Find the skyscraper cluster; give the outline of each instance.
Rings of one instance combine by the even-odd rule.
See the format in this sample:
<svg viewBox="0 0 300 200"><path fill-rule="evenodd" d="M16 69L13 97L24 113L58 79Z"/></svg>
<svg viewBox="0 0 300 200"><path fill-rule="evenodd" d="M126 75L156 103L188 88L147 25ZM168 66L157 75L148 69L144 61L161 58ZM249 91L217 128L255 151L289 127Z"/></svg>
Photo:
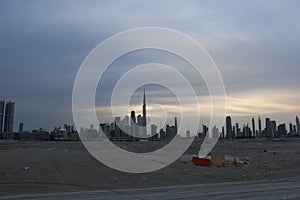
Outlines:
<svg viewBox="0 0 300 200"><path fill-rule="evenodd" d="M148 138L147 133L147 117L146 96L145 89L144 91L143 98L142 113L137 116L135 111L131 111L130 117L126 115L123 119L120 117L115 117L114 122L110 124L108 123L101 123L99 127L104 134L108 137L113 140L136 140ZM157 133L158 126L154 124L151 124L151 134L150 140L165 139L171 139L175 137L178 131L177 124L177 119L175 116L174 125L171 126L167 124L165 130L161 128Z"/></svg>
<svg viewBox="0 0 300 200"><path fill-rule="evenodd" d="M7 102L3 100L0 100L0 132L4 132L6 133L13 132L14 121L15 103L11 101L7 101Z"/></svg>
<svg viewBox="0 0 300 200"><path fill-rule="evenodd" d="M252 123L250 127L248 123L244 124L242 128L240 128L239 123L232 125L232 120L230 116L226 116L226 122L225 129L223 126L220 136L222 138L228 139L251 138L272 138L300 136L300 124L298 116L296 116L296 123L294 126L291 122L289 126L289 131L288 131L285 123L279 124L277 126L277 122L268 118L265 119L265 127L266 128L262 129L262 122L260 117L258 117L258 129L256 129L255 119L253 117L252 119ZM204 136L208 133L207 129L203 130ZM202 126L205 127L207 126Z"/></svg>

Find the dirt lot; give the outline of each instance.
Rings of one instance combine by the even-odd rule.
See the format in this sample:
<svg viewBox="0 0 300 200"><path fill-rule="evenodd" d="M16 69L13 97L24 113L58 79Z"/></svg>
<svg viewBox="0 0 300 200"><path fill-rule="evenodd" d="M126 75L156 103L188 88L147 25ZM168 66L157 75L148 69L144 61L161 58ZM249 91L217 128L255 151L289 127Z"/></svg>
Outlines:
<svg viewBox="0 0 300 200"><path fill-rule="evenodd" d="M135 188L208 183L258 180L281 179L294 177L299 177L300 167L300 138L287 138L278 140L266 140L262 139L258 140L220 140L213 151L213 155L231 155L248 156L253 158L253 164L234 167L204 167L196 166L190 163L187 164L177 161L166 168L152 173L140 174L130 174L116 171L105 166L92 157L85 149L80 142L31 142L9 141L0 141L0 195L64 191L94 190L105 189ZM156 146L161 146L160 142L150 142L146 143L134 143L135 148L150 149ZM198 141L193 144L187 153L197 153L201 143ZM128 146L130 144L118 142L118 145ZM268 149L268 153L263 151Z"/></svg>

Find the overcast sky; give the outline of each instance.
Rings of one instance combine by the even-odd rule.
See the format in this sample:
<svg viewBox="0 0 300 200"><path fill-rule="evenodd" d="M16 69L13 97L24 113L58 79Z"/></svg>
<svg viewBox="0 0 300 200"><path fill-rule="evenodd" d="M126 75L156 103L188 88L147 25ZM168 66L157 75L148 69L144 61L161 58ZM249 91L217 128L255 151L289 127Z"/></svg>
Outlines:
<svg viewBox="0 0 300 200"><path fill-rule="evenodd" d="M15 123L24 122L26 130L41 126L47 129L67 123L73 123L72 114L72 89L76 74L82 62L91 50L102 41L114 34L128 29L151 26L169 28L182 32L192 37L204 46L220 69L225 84L228 100L228 114L232 115L235 121L244 122L250 121L251 117L260 115L264 117L269 116L281 122L294 122L295 115L300 113L300 22L300 2L296 0L279 1L275 0L231 1L104 1L56 1L30 0L24 1L0 0L0 99L10 99L16 102L16 116ZM133 58L124 58L114 66L119 67L136 63ZM145 54L134 56L140 63L146 62L150 59ZM98 107L103 106L99 96ZM103 96L110 93L106 91Z"/></svg>

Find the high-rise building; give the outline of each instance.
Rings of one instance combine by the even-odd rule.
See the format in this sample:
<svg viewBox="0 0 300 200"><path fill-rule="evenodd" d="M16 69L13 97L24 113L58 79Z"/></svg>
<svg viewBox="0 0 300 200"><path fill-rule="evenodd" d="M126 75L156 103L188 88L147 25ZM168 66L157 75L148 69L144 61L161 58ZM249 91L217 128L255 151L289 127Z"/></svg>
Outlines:
<svg viewBox="0 0 300 200"><path fill-rule="evenodd" d="M252 118L252 137L258 137L256 135L255 122L254 118Z"/></svg>
<svg viewBox="0 0 300 200"><path fill-rule="evenodd" d="M147 123L146 108L146 99L145 88L144 90L143 104L142 115L143 113L142 120L142 136L145 137L146 137L147 133L147 129L146 125L147 127Z"/></svg>
<svg viewBox="0 0 300 200"><path fill-rule="evenodd" d="M135 125L136 121L135 111L131 111L131 123L129 124L133 125L133 122Z"/></svg>
<svg viewBox="0 0 300 200"><path fill-rule="evenodd" d="M177 117L175 117L174 122L175 130L175 134L178 134L177 119Z"/></svg>
<svg viewBox="0 0 300 200"><path fill-rule="evenodd" d="M19 133L22 133L24 128L24 124L23 123L19 123Z"/></svg>
<svg viewBox="0 0 300 200"><path fill-rule="evenodd" d="M7 102L6 101L5 109L4 126L4 132L13 132L14 118L15 103L11 101Z"/></svg>
<svg viewBox="0 0 300 200"><path fill-rule="evenodd" d="M144 92L143 105L143 109L142 124L145 128L147 124L146 119L147 118L146 115L146 99L145 90L144 88Z"/></svg>
<svg viewBox="0 0 300 200"><path fill-rule="evenodd" d="M259 126L259 137L262 137L262 128L260 115L258 120Z"/></svg>
<svg viewBox="0 0 300 200"><path fill-rule="evenodd" d="M238 137L242 136L240 134L240 130L239 125L240 124L236 123L236 136Z"/></svg>
<svg viewBox="0 0 300 200"><path fill-rule="evenodd" d="M119 117L115 117L114 124L115 131L115 135L113 135L117 138L119 138L121 135L121 131L120 127L121 123L121 118Z"/></svg>
<svg viewBox="0 0 300 200"><path fill-rule="evenodd" d="M160 139L163 140L166 138L166 132L162 129L160 129L160 134L159 132L160 136Z"/></svg>
<svg viewBox="0 0 300 200"><path fill-rule="evenodd" d="M226 137L227 139L231 139L232 137L232 125L231 118L232 117L228 116L226 118Z"/></svg>
<svg viewBox="0 0 300 200"><path fill-rule="evenodd" d="M299 133L300 133L300 124L298 116L296 116L296 130L297 128L296 132Z"/></svg>
<svg viewBox="0 0 300 200"><path fill-rule="evenodd" d="M276 136L274 137L281 137L281 136L285 137L287 135L286 124L280 124L278 127L278 132Z"/></svg>
<svg viewBox="0 0 300 200"><path fill-rule="evenodd" d="M131 118L130 123L131 135L134 136L136 136L136 126L137 128L136 124L136 120L135 111L131 111L131 115L130 120Z"/></svg>
<svg viewBox="0 0 300 200"><path fill-rule="evenodd" d="M276 135L276 130L277 126L276 125L276 121L271 121L270 118L266 118L266 132L265 130L266 134L266 137L270 138Z"/></svg>
<svg viewBox="0 0 300 200"><path fill-rule="evenodd" d="M221 138L225 139L223 138L225 138L225 134L224 125L222 128Z"/></svg>
<svg viewBox="0 0 300 200"><path fill-rule="evenodd" d="M139 115L137 117L137 124L138 126L142 126L142 117L143 116Z"/></svg>
<svg viewBox="0 0 300 200"><path fill-rule="evenodd" d="M3 128L4 116L5 106L5 102L6 101L2 100L0 102L0 133L3 132Z"/></svg>
<svg viewBox="0 0 300 200"><path fill-rule="evenodd" d="M293 124L291 123L289 125L289 129L291 135L293 132Z"/></svg>

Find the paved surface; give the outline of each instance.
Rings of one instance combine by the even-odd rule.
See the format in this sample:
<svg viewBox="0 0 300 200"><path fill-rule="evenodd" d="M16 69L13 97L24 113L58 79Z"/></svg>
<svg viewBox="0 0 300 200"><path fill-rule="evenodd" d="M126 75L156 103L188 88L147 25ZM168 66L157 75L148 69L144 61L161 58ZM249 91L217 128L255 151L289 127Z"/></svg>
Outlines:
<svg viewBox="0 0 300 200"><path fill-rule="evenodd" d="M0 200L31 199L47 200L54 199L121 199L139 199L148 200L161 199L165 200L170 199L233 199L262 199L266 200L271 199L300 199L300 179L296 180L282 181L261 181L239 182L208 184L202 184L182 186L162 187L138 189L107 190L91 191L67 192L23 195L7 196L0 197Z"/></svg>

